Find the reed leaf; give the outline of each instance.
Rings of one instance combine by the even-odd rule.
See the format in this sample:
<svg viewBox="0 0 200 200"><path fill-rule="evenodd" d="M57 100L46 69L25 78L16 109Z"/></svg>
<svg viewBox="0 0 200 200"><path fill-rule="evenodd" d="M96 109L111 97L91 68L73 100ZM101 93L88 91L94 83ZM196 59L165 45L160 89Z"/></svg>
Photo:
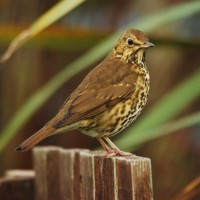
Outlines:
<svg viewBox="0 0 200 200"><path fill-rule="evenodd" d="M68 0L63 0L61 1L60 1L54 6L44 14L37 20L27 29L22 32L12 41L7 50L3 55L0 60L0 63L3 63L8 60L17 49L18 49L26 42L50 25L65 15L76 7L80 4L86 0L72 0L74 1Z"/></svg>

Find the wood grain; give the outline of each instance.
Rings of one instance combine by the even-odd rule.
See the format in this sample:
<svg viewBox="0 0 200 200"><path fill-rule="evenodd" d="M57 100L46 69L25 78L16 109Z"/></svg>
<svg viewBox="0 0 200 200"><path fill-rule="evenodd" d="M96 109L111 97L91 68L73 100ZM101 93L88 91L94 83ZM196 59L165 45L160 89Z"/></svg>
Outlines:
<svg viewBox="0 0 200 200"><path fill-rule="evenodd" d="M151 170L151 159L134 156L122 157L105 157L104 152L98 151L92 151L80 149L73 149L67 150L56 147L46 147L40 148L38 147L34 149L34 163L36 175L36 192L37 200L51 200L55 199L64 200L135 200L152 200L153 196Z"/></svg>
<svg viewBox="0 0 200 200"><path fill-rule="evenodd" d="M9 170L2 179L1 177L0 180L0 200L35 200L35 182L34 177L35 175L33 171L27 170Z"/></svg>

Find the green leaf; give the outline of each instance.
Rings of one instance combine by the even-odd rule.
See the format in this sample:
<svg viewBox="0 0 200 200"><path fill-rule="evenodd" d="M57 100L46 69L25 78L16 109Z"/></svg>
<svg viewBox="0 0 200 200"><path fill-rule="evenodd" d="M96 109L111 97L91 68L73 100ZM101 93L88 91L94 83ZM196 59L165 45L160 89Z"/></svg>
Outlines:
<svg viewBox="0 0 200 200"><path fill-rule="evenodd" d="M74 1L68 0L63 0L61 1L60 1L48 11L44 14L37 20L27 29L22 32L12 41L7 50L3 55L0 60L0 63L3 63L10 58L13 53L18 49L26 42L37 34L56 21L65 15L76 7L80 4L86 0L72 0Z"/></svg>
<svg viewBox="0 0 200 200"><path fill-rule="evenodd" d="M137 145L139 145L145 142L165 135L177 131L190 127L194 126L195 125L200 124L200 112L197 112L181 118L174 121L163 124L150 129L145 129L147 130L141 133L142 136L138 137L136 144ZM133 146L127 146L126 149L132 150L136 147L135 145L133 149Z"/></svg>

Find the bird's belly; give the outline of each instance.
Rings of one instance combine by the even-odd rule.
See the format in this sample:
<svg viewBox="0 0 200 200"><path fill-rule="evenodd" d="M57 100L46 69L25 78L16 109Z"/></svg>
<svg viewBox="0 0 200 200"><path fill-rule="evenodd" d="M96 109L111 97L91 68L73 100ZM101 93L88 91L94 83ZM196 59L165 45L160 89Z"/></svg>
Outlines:
<svg viewBox="0 0 200 200"><path fill-rule="evenodd" d="M114 135L120 132L127 127L135 120L142 110L144 106L146 103L148 95L148 91L139 90L134 93L134 94L131 98L123 102L119 103L110 109L109 109L94 117L86 120L81 121L81 126L80 130L85 134L94 137L102 137L107 136L109 137Z"/></svg>

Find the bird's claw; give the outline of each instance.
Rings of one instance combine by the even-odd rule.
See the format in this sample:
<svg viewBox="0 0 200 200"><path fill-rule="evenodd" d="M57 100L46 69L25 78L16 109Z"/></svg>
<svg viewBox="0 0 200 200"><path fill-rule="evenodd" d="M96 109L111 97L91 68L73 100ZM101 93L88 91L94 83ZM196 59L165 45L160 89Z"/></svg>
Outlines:
<svg viewBox="0 0 200 200"><path fill-rule="evenodd" d="M118 149L110 149L108 150L107 151L103 156L103 157L107 157L122 156L133 156L135 155L129 152L125 152Z"/></svg>

